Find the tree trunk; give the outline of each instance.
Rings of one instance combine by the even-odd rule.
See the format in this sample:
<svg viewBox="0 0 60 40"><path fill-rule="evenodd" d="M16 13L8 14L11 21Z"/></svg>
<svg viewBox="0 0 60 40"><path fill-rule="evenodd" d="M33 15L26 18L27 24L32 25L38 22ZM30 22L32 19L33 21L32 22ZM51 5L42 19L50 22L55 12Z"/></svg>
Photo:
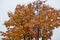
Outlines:
<svg viewBox="0 0 60 40"><path fill-rule="evenodd" d="M38 27L38 31L37 36L38 34L37 40L39 40L39 29Z"/></svg>
<svg viewBox="0 0 60 40"><path fill-rule="evenodd" d="M46 37L42 36L42 40L48 40Z"/></svg>
<svg viewBox="0 0 60 40"><path fill-rule="evenodd" d="M24 40L26 40L25 37L24 35Z"/></svg>

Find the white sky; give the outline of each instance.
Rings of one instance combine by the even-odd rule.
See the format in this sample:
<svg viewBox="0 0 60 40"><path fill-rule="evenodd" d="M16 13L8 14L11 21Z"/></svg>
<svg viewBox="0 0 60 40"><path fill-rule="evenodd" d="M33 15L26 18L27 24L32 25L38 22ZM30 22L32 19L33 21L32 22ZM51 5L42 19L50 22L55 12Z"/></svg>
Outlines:
<svg viewBox="0 0 60 40"><path fill-rule="evenodd" d="M1 31L6 31L6 29L4 25L3 26L4 21L8 20L9 19L7 13L8 11L12 11L13 12L17 4L26 4L34 1L36 0L0 0L0 31L3 30ZM60 9L60 0L49 0L45 3L50 4L48 5L57 9ZM58 28L54 30L53 33L52 40L60 40L60 28ZM1 40L1 36L0 39Z"/></svg>

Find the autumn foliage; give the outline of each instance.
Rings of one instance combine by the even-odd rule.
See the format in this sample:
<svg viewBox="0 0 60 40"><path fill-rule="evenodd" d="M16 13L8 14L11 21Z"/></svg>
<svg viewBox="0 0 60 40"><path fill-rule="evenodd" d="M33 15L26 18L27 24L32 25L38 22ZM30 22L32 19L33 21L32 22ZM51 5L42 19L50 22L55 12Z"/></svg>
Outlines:
<svg viewBox="0 0 60 40"><path fill-rule="evenodd" d="M8 12L8 15L10 19L4 23L7 29L6 33L2 32L1 33L2 37L3 36L5 37L1 39L4 40L22 40L20 39L27 40L39 40L39 38L42 38L42 40L46 40L50 39L51 40L51 37L53 33L52 30L54 30L54 29L59 27L60 25L60 10L57 10L53 8L46 5L47 4L42 4L46 1L41 2L43 1L39 1L39 2L38 4L38 0L36 3L34 2L27 5L28 6L23 5L21 6L22 5L17 5L15 9L15 12L14 13L10 12ZM37 13L37 14L36 15L36 13Z"/></svg>

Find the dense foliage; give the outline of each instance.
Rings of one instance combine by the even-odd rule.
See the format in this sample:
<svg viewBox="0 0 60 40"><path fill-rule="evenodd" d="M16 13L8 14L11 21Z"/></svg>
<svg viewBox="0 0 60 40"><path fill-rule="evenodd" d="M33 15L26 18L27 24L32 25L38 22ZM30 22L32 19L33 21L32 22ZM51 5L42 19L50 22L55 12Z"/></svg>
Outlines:
<svg viewBox="0 0 60 40"><path fill-rule="evenodd" d="M60 10L57 10L48 6L45 4L44 5L45 1L41 1L39 0L37 1L29 4L26 6L24 5L20 6L22 5L17 5L15 9L15 12L14 13L10 12L8 12L8 15L10 19L4 23L7 29L6 33L2 32L1 31L1 35L5 37L6 38L2 38L2 40L22 40L20 39L27 40L39 40L39 38L42 38L42 40L46 40L50 39L51 40L51 37L53 33L52 34L52 30L54 30L54 29L59 27L60 25Z"/></svg>

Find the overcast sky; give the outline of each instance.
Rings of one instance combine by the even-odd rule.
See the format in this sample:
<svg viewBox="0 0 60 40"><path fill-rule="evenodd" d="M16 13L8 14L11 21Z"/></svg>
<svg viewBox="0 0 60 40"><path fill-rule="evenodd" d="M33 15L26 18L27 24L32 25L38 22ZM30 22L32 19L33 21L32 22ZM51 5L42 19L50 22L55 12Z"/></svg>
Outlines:
<svg viewBox="0 0 60 40"><path fill-rule="evenodd" d="M25 4L27 4L36 0L0 0L0 31L1 31L5 32L6 30L5 26L3 25L4 21L8 20L9 19L7 13L9 11L15 12L14 11L14 10L17 4L22 4L20 5ZM48 5L57 9L60 9L60 0L48 0L46 3L47 5L50 4ZM53 32L52 40L60 40L60 28L56 28ZM1 36L0 39L1 40Z"/></svg>

